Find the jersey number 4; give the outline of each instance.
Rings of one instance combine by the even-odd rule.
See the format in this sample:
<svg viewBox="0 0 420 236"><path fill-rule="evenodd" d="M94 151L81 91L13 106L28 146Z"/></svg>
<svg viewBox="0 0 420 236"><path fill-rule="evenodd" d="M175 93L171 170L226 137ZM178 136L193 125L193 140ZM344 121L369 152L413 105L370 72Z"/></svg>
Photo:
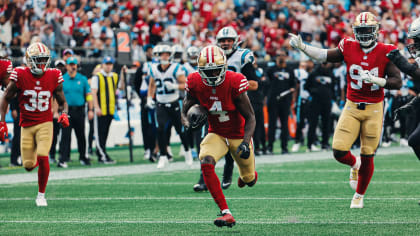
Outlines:
<svg viewBox="0 0 420 236"><path fill-rule="evenodd" d="M209 111L210 113L214 115L218 115L219 122L225 122L230 120L229 116L227 111L223 111L222 109L222 105L220 101L215 101Z"/></svg>
<svg viewBox="0 0 420 236"><path fill-rule="evenodd" d="M24 92L24 96L30 96L29 100L29 104L24 104L24 106L27 111L31 111L33 112L37 110L41 112L46 111L49 107L49 103L51 95L50 91L41 91L38 93L34 90L25 90Z"/></svg>

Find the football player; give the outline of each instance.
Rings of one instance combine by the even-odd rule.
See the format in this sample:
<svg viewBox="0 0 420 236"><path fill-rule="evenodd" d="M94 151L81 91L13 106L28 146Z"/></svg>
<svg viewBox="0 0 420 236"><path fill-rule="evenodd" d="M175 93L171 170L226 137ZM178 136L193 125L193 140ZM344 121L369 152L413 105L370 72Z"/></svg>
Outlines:
<svg viewBox="0 0 420 236"><path fill-rule="evenodd" d="M377 42L379 24L375 16L369 12L362 12L356 18L352 26L355 38L346 38L341 40L338 47L333 49L320 49L303 43L301 37L291 34L290 45L300 50L313 59L322 62L340 62L344 60L347 66L347 100L334 132L333 141L333 153L336 160L351 167L350 176L350 185L356 191L351 202L350 208L363 208L363 197L373 174L374 166L374 155L379 143L382 129L384 89L399 89L402 83L399 69L385 56L397 47ZM352 145L359 135L361 142L361 158L353 156L350 150Z"/></svg>
<svg viewBox="0 0 420 236"><path fill-rule="evenodd" d="M227 71L227 60L223 50L216 46L207 46L201 50L198 60L198 72L193 73L188 76L186 86L187 93L183 105L182 116L183 124L187 127L196 125L189 123L187 116L188 109L195 104L200 104L209 112L208 119L209 126L208 133L201 143L199 156L205 183L221 212L221 216L214 221L214 224L220 227L225 226L231 227L235 224L235 220L232 215L227 205L220 183L219 179L215 172L215 164L229 151L239 167L239 171L238 186L241 188L247 185L251 187L257 182L257 173L255 170L255 161L251 138L254 132L255 126L255 119L254 112L246 92L249 88L249 84L246 77L238 72Z"/></svg>
<svg viewBox="0 0 420 236"><path fill-rule="evenodd" d="M418 67L420 64L420 18L418 18L413 21L409 27L408 34L409 39L413 40L413 43L407 46L410 53L415 59L417 65L409 63L405 57L397 50L391 51L387 56L401 71L409 75L416 80L420 80L420 68ZM420 107L420 95L416 95L410 102L403 106L399 108L395 111L395 121L401 114L408 114L414 111ZM408 138L408 142L409 146L413 149L418 159L420 160L420 124L417 127Z"/></svg>
<svg viewBox="0 0 420 236"><path fill-rule="evenodd" d="M36 202L36 206L47 206L47 202L45 198L45 191L50 170L48 154L52 143L53 133L53 118L50 101L53 95L56 99L62 113L58 120L64 127L68 127L69 123L67 115L67 104L64 96L62 83L63 79L60 70L48 68L51 61L51 56L50 51L43 43L35 43L30 45L27 49L25 57L27 63L27 67L16 67L11 74L9 84L0 103L1 120L0 125L0 140L4 140L4 138L7 133L7 126L5 122L5 116L10 100L17 94L20 110L21 142L21 154L23 165L28 172L38 166L38 180L39 190Z"/></svg>
<svg viewBox="0 0 420 236"><path fill-rule="evenodd" d="M187 165L191 166L193 162L191 152L182 126L180 106L178 99L180 95L179 91L185 89L185 73L180 64L176 63L171 63L172 51L171 47L168 45L162 45L159 51L160 62L157 64L152 64L149 71L150 77L148 92L147 103L148 108L152 108L156 106L154 99L155 94L157 103L156 108L157 128L157 133L160 155L157 168L164 168L168 163L168 152L167 148L169 144L167 136L169 121L174 126L181 139L185 152L185 160Z"/></svg>
<svg viewBox="0 0 420 236"><path fill-rule="evenodd" d="M239 47L239 37L237 33L233 27L224 27L217 32L216 38L217 44L224 52L227 58L227 69L235 72L242 73L246 77L249 82L249 90L258 90L258 78L256 75L255 69L252 64L256 62L253 53L248 49L243 49ZM225 159L226 162L224 168L223 178L222 183L222 188L225 189L229 188L232 182L233 164L233 159L228 152ZM198 184L204 185L203 184L201 176Z"/></svg>
<svg viewBox="0 0 420 236"><path fill-rule="evenodd" d="M12 63L10 59L6 57L0 57L0 87L1 85L0 93L0 97L2 97L2 95L4 92L4 90L7 86L9 82L9 77L13 70L13 68Z"/></svg>

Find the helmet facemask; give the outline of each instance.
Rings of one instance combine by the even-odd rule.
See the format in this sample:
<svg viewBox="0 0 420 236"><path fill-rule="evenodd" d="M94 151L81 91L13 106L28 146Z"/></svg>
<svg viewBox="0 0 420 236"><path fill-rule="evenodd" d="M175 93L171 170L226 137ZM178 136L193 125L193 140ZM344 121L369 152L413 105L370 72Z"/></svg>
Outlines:
<svg viewBox="0 0 420 236"><path fill-rule="evenodd" d="M412 39L414 40L414 42L408 45L407 44L407 48L411 55L415 58L420 57L420 38L416 37Z"/></svg>
<svg viewBox="0 0 420 236"><path fill-rule="evenodd" d="M372 44L376 42L378 33L378 25L365 25L361 26L353 26L353 30L356 40L359 41L360 45L365 48L372 46Z"/></svg>
<svg viewBox="0 0 420 236"><path fill-rule="evenodd" d="M225 78L226 69L226 65L213 65L215 66L198 67L198 70L202 78L204 83L209 86L217 86L221 84L224 80Z"/></svg>
<svg viewBox="0 0 420 236"><path fill-rule="evenodd" d="M30 66L31 72L35 75L42 75L49 67L51 60L50 56L46 56L40 55L42 56L32 56L27 59Z"/></svg>

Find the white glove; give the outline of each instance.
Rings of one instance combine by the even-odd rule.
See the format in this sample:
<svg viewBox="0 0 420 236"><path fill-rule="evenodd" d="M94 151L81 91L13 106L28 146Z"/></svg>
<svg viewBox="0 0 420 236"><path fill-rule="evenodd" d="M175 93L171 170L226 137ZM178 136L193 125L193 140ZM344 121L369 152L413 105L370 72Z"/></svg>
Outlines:
<svg viewBox="0 0 420 236"><path fill-rule="evenodd" d="M169 90L178 90L179 87L177 83L172 83L168 81L165 81L164 83L165 87Z"/></svg>
<svg viewBox="0 0 420 236"><path fill-rule="evenodd" d="M360 72L360 76L361 80L367 83L372 83L376 84L381 87L384 87L386 84L386 80L384 78L380 78L372 75L368 70L364 70Z"/></svg>
<svg viewBox="0 0 420 236"><path fill-rule="evenodd" d="M152 97L147 97L146 107L150 109L154 109L155 107L155 102Z"/></svg>
<svg viewBox="0 0 420 236"><path fill-rule="evenodd" d="M292 47L296 49L304 51L302 50L304 50L306 46L303 42L300 35L296 35L291 33L289 33L290 38L289 43Z"/></svg>

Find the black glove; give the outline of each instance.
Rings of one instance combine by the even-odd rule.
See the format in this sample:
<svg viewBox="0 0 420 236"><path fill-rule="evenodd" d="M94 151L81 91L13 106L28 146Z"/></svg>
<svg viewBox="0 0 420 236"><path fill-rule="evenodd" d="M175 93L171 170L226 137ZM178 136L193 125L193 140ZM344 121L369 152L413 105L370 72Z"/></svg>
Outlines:
<svg viewBox="0 0 420 236"><path fill-rule="evenodd" d="M405 115L410 113L414 111L415 111L415 109L419 107L420 103L420 97L418 96L417 96L414 98L409 102L403 106L395 110L394 121L398 120L399 119L401 115Z"/></svg>
<svg viewBox="0 0 420 236"><path fill-rule="evenodd" d="M238 147L236 153L237 154L241 153L240 154L240 158L247 159L248 159L250 155L250 151L249 144L245 142L242 142Z"/></svg>

